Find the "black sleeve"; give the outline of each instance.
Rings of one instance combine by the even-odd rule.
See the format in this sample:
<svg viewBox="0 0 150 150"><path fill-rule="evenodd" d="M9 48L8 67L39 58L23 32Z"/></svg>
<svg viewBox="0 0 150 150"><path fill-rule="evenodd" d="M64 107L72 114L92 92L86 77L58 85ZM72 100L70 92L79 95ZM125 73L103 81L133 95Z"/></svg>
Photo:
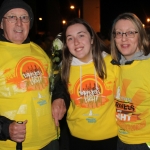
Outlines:
<svg viewBox="0 0 150 150"><path fill-rule="evenodd" d="M14 123L14 121L7 118L3 116L0 116L0 140L5 140L10 139L9 134L9 126L13 121Z"/></svg>
<svg viewBox="0 0 150 150"><path fill-rule="evenodd" d="M60 74L57 78L56 82L55 80L54 88L52 92L52 101L53 101L58 98L60 98L64 99L66 106L67 110L69 108L70 102L70 96L66 88L62 82L61 79Z"/></svg>

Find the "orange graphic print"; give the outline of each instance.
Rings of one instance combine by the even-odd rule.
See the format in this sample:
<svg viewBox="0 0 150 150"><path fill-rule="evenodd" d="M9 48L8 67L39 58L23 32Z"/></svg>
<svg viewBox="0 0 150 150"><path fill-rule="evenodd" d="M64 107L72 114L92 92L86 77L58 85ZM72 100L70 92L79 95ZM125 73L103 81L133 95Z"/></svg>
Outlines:
<svg viewBox="0 0 150 150"><path fill-rule="evenodd" d="M107 97L108 96L112 94L112 90L106 88L106 87L103 81L98 77L96 77L96 80L94 75L85 75L81 77L82 78L77 80L71 93L71 98L77 106L85 108L95 108L99 107L103 105L109 101Z"/></svg>
<svg viewBox="0 0 150 150"><path fill-rule="evenodd" d="M149 110L146 110L142 113L137 113L137 108L145 99L145 95L142 89L138 89L135 93L132 98L126 97L127 91L132 81L128 80L123 80L123 82L122 87L118 87L116 93L116 110L117 124L123 129L127 131L130 131L139 130L147 125L146 124L145 118L144 120L142 119L147 117L146 116L149 114ZM131 123L135 122L138 121L138 123L134 124Z"/></svg>
<svg viewBox="0 0 150 150"><path fill-rule="evenodd" d="M36 90L46 88L44 87L48 85L48 75L43 67L43 66L40 61L35 58L31 57L24 57L24 58L20 60L16 66L15 71L15 72L11 77L7 77L6 80L7 84L13 84L17 85L18 90L19 89L23 89L28 91L32 90ZM9 71L9 69L8 68L5 72L5 73Z"/></svg>

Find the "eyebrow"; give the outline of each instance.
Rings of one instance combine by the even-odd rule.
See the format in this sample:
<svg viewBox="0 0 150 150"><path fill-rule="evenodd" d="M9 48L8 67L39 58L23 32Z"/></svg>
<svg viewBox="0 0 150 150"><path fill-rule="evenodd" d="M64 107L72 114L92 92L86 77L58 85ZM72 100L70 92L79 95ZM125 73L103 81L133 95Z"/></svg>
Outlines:
<svg viewBox="0 0 150 150"><path fill-rule="evenodd" d="M85 31L81 31L76 34L85 33L87 33ZM68 35L65 37L71 36L73 35Z"/></svg>
<svg viewBox="0 0 150 150"><path fill-rule="evenodd" d="M135 28L130 28L125 31L137 30ZM115 29L115 31L122 31L122 29Z"/></svg>
<svg viewBox="0 0 150 150"><path fill-rule="evenodd" d="M6 16L17 16L15 13L11 12L7 14L6 12ZM21 16L29 16L28 13L22 13L24 14L20 15Z"/></svg>

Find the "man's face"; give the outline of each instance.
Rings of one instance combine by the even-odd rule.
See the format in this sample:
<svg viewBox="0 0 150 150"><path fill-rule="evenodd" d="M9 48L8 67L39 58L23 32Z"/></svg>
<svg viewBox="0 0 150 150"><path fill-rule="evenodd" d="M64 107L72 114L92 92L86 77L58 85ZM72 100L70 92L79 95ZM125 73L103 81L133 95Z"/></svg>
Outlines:
<svg viewBox="0 0 150 150"><path fill-rule="evenodd" d="M14 8L16 9L12 9L7 12L4 16L5 17L7 18L4 18L3 17L1 24L1 30L2 28L4 32L4 36L5 38L13 43L20 44L24 42L28 35L30 27L30 21L26 22L22 22L21 18L19 17L22 16L29 16L27 11L21 8ZM15 16L17 17L16 21L15 22L11 22L9 21L11 20L7 19L9 16L9 19L11 15L11 18Z"/></svg>

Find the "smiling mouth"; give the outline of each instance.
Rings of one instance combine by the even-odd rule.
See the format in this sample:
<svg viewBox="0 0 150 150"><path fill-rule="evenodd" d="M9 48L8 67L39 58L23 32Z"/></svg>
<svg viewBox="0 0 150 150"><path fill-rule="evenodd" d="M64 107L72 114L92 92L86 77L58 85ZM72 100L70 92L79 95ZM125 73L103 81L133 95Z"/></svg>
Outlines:
<svg viewBox="0 0 150 150"><path fill-rule="evenodd" d="M79 52L80 51L84 48L76 48L75 51Z"/></svg>
<svg viewBox="0 0 150 150"><path fill-rule="evenodd" d="M128 48L129 46L129 44L125 44L120 46L123 48Z"/></svg>
<svg viewBox="0 0 150 150"><path fill-rule="evenodd" d="M14 32L18 33L22 33L24 31L22 30L14 30Z"/></svg>

